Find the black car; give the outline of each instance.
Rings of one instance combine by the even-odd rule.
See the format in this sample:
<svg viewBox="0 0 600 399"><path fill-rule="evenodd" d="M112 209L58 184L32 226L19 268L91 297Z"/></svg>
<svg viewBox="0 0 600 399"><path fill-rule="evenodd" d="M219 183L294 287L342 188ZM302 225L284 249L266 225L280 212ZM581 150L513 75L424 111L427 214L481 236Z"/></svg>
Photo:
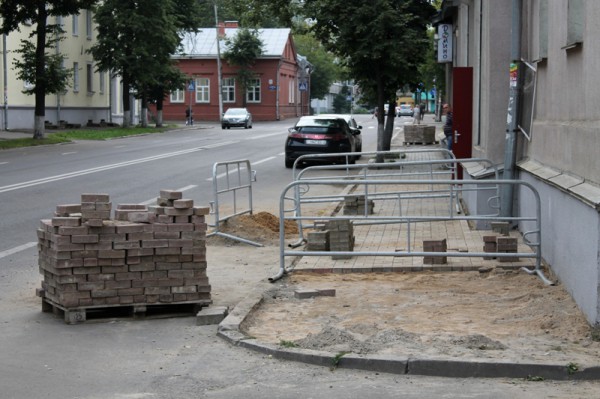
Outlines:
<svg viewBox="0 0 600 399"><path fill-rule="evenodd" d="M320 154L324 153L329 154L353 152L357 152L357 145L360 141L360 129L351 129L348 124L342 116L303 116L298 121L295 126L289 129L289 133L285 145L285 166L291 168L298 157L309 154ZM347 158L344 156L319 158L318 160L312 158L310 162L315 162L354 163L358 156L351 156Z"/></svg>
<svg viewBox="0 0 600 399"><path fill-rule="evenodd" d="M252 128L252 116L250 112L245 108L229 108L223 115L221 123L223 129L228 129L231 127L244 127L245 129Z"/></svg>

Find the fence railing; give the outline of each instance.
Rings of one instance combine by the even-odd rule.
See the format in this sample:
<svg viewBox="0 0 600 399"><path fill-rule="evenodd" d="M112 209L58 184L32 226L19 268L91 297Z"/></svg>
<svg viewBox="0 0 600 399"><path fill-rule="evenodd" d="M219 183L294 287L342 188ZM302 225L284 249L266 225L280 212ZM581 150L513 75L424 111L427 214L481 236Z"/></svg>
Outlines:
<svg viewBox="0 0 600 399"><path fill-rule="evenodd" d="M236 160L226 162L218 162L213 165L212 180L213 199L210 203L213 222L208 225L214 229L206 235L209 236L218 235L255 246L263 246L262 244L243 238L229 234L220 231L221 223L235 216L246 214L252 214L253 210L252 189L252 184L256 179L256 173L251 168L250 160ZM230 212L222 212L224 206L228 206Z"/></svg>
<svg viewBox="0 0 600 399"><path fill-rule="evenodd" d="M459 181L452 179L442 180L436 179L416 180L382 179L357 179L350 181L346 179L314 180L305 179L292 182L285 187L280 196L280 247L279 272L269 280L274 281L286 273L285 257L314 256L380 256L403 257L413 256L476 257L500 257L531 258L535 259L535 269L523 268L529 273L537 273L546 284L552 284L541 272L541 219L539 195L533 186L526 182L517 180L463 180ZM430 187L435 187L436 197L430 197L430 201L439 201L441 193L450 203L457 198L456 194L465 189L488 189L501 185L523 186L530 190L535 201L535 213L531 215L524 215L512 217L500 216L499 211L488 214L471 214L467 215L454 213L452 206L438 206L434 203L429 209L435 210L433 215L424 212L425 207L416 207L407 212L400 212L401 206L388 207L394 210L385 214L380 213L348 215L338 212L328 215L317 213L311 214L304 212L302 208L313 201L324 202L338 202L351 195L379 201L395 201L399 203L405 199L431 192ZM517 252L509 253L501 252L430 252L416 249L414 245L412 227L419 223L442 223L459 220L470 221L509 222L510 224L524 222L534 228L523 233L523 242L531 248L533 252ZM290 220L305 226L319 224L334 220L347 220L352 222L354 226L361 226L383 224L397 224L402 226L406 241L402 250L395 248L381 248L377 251L319 251L287 249L285 242L284 223ZM308 193L312 187L327 186L339 187L353 185L352 191L346 190L344 194L318 196L318 198L311 198L306 195L299 197L297 193L300 186L304 186Z"/></svg>

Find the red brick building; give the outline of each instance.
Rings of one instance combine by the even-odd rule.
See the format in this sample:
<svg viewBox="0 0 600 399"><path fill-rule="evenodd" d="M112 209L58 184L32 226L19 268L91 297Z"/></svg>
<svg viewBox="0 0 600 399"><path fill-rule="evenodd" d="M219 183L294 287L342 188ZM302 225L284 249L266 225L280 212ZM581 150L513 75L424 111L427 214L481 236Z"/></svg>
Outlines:
<svg viewBox="0 0 600 399"><path fill-rule="evenodd" d="M263 53L252 68L256 76L252 84L243 92L235 77L239 68L228 64L221 57L222 73L223 113L229 108L242 107L245 97L247 109L252 113L254 121L280 120L309 114L308 90L299 90L307 87L307 77L305 72L300 70L297 56L290 29L260 29L258 33L263 45ZM174 92L166 99L163 109L163 119L167 121L184 121L186 108L192 107L194 121L220 121L219 108L217 54L217 31L221 39L219 43L221 56L226 49L225 38L233 38L238 31L237 23L224 23L218 28L204 28L198 33L187 33L183 41L183 51L173 57L183 72L190 77L191 84Z"/></svg>

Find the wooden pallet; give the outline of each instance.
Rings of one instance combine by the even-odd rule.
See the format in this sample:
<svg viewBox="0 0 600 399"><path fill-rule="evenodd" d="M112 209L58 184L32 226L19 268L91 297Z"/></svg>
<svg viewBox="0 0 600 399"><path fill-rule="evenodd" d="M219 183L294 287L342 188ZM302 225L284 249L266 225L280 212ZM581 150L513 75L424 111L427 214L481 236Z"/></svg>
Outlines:
<svg viewBox="0 0 600 399"><path fill-rule="evenodd" d="M213 300L205 300L193 302L162 303L158 304L145 304L102 306L93 306L82 308L66 308L43 297L42 302L42 312L51 312L60 317L62 317L67 324L77 324L86 322L97 321L104 322L119 319L152 319L195 316L202 308L211 304Z"/></svg>

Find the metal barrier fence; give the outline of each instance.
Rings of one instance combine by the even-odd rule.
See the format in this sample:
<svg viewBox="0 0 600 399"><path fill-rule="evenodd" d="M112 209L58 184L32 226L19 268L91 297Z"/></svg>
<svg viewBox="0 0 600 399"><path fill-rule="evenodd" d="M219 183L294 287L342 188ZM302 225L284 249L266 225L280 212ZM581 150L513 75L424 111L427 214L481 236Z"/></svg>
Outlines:
<svg viewBox="0 0 600 399"><path fill-rule="evenodd" d="M474 257L500 257L531 258L535 259L535 269L522 268L529 273L536 274L547 284L552 284L541 272L541 216L539 195L533 186L526 182L517 180L470 180L466 181L429 179L425 180L378 180L374 179L358 180L336 179L338 180L308 180L294 181L286 186L280 195L280 271L268 280L274 281L286 274L285 257L312 256L383 256L400 257L415 256ZM445 193L450 202L456 197L454 192L466 189L490 188L488 186L507 185L527 187L532 193L535 200L535 214L512 217L499 216L499 212L482 215L463 215L454 213L452 207L434 206L434 215L423 214L423 212L409 212L380 215L361 214L353 215L325 215L304 213L301 208L307 203L306 198L300 200L296 193L299 185L311 186L347 186L351 184L355 187L351 195L388 201L400 201L408 195L419 194L423 192L422 186L435 186L438 193ZM526 222L534 226L532 230L523 233L523 241L534 251L509 253L491 252L432 252L414 250L412 246L411 225L419 223L441 223L458 220L471 221L483 220L490 221L503 221L511 223ZM333 220L349 220L356 226L384 224L396 224L405 226L406 242L406 250L390 249L375 251L309 251L286 250L284 227L285 222L291 220L302 223L323 223ZM351 194L320 196L319 201L339 202L340 198ZM377 186L377 197L369 193ZM285 208L291 202L291 207Z"/></svg>
<svg viewBox="0 0 600 399"><path fill-rule="evenodd" d="M361 153L374 155L383 154L396 154L401 153L410 155L439 153L449 157L444 159L412 160L397 160L393 162L344 165L327 165L309 166L294 174L296 181L317 180L348 179L354 181L360 179L364 180L401 178L426 176L431 180L439 176L449 176L456 181L458 164L470 162L487 164L494 172L495 180L499 178L497 167L488 159L480 158L456 159L450 151L443 149L419 149L413 150ZM366 186L365 200L390 198L398 199L400 205L402 199L430 198L452 196L449 206L456 208L456 213L462 213L458 192L471 190L465 187L460 190L451 190L441 192L434 190L433 185L427 190L415 191L392 197L387 194L379 194L375 192L370 192ZM328 202L335 199L341 201L343 196L330 197L308 196L308 186L297 186L295 192L297 204L308 203ZM481 187L476 190L493 190L494 194L489 198L490 208L497 208L499 193L498 185L490 187ZM305 227L298 218L299 240L289 245L293 248L301 245L305 240L303 231ZM308 175L325 171L330 172L339 171L344 173L322 175L306 177ZM312 154L305 159L317 159L323 156L322 154ZM295 210L297 216L301 216L302 207L298 206ZM422 166L425 170L411 170Z"/></svg>
<svg viewBox="0 0 600 399"><path fill-rule="evenodd" d="M252 214L253 210L252 195L252 184L256 179L256 172L251 169L251 165L249 160L235 160L226 162L218 162L213 165L212 182L214 200L210 202L211 212L214 216L214 222L208 225L215 229L206 235L209 236L218 235L259 247L263 246L262 244L226 233L220 231L220 224L232 217L245 214ZM223 200L228 200L227 204L231 205L232 212L225 215L221 215L221 206Z"/></svg>

